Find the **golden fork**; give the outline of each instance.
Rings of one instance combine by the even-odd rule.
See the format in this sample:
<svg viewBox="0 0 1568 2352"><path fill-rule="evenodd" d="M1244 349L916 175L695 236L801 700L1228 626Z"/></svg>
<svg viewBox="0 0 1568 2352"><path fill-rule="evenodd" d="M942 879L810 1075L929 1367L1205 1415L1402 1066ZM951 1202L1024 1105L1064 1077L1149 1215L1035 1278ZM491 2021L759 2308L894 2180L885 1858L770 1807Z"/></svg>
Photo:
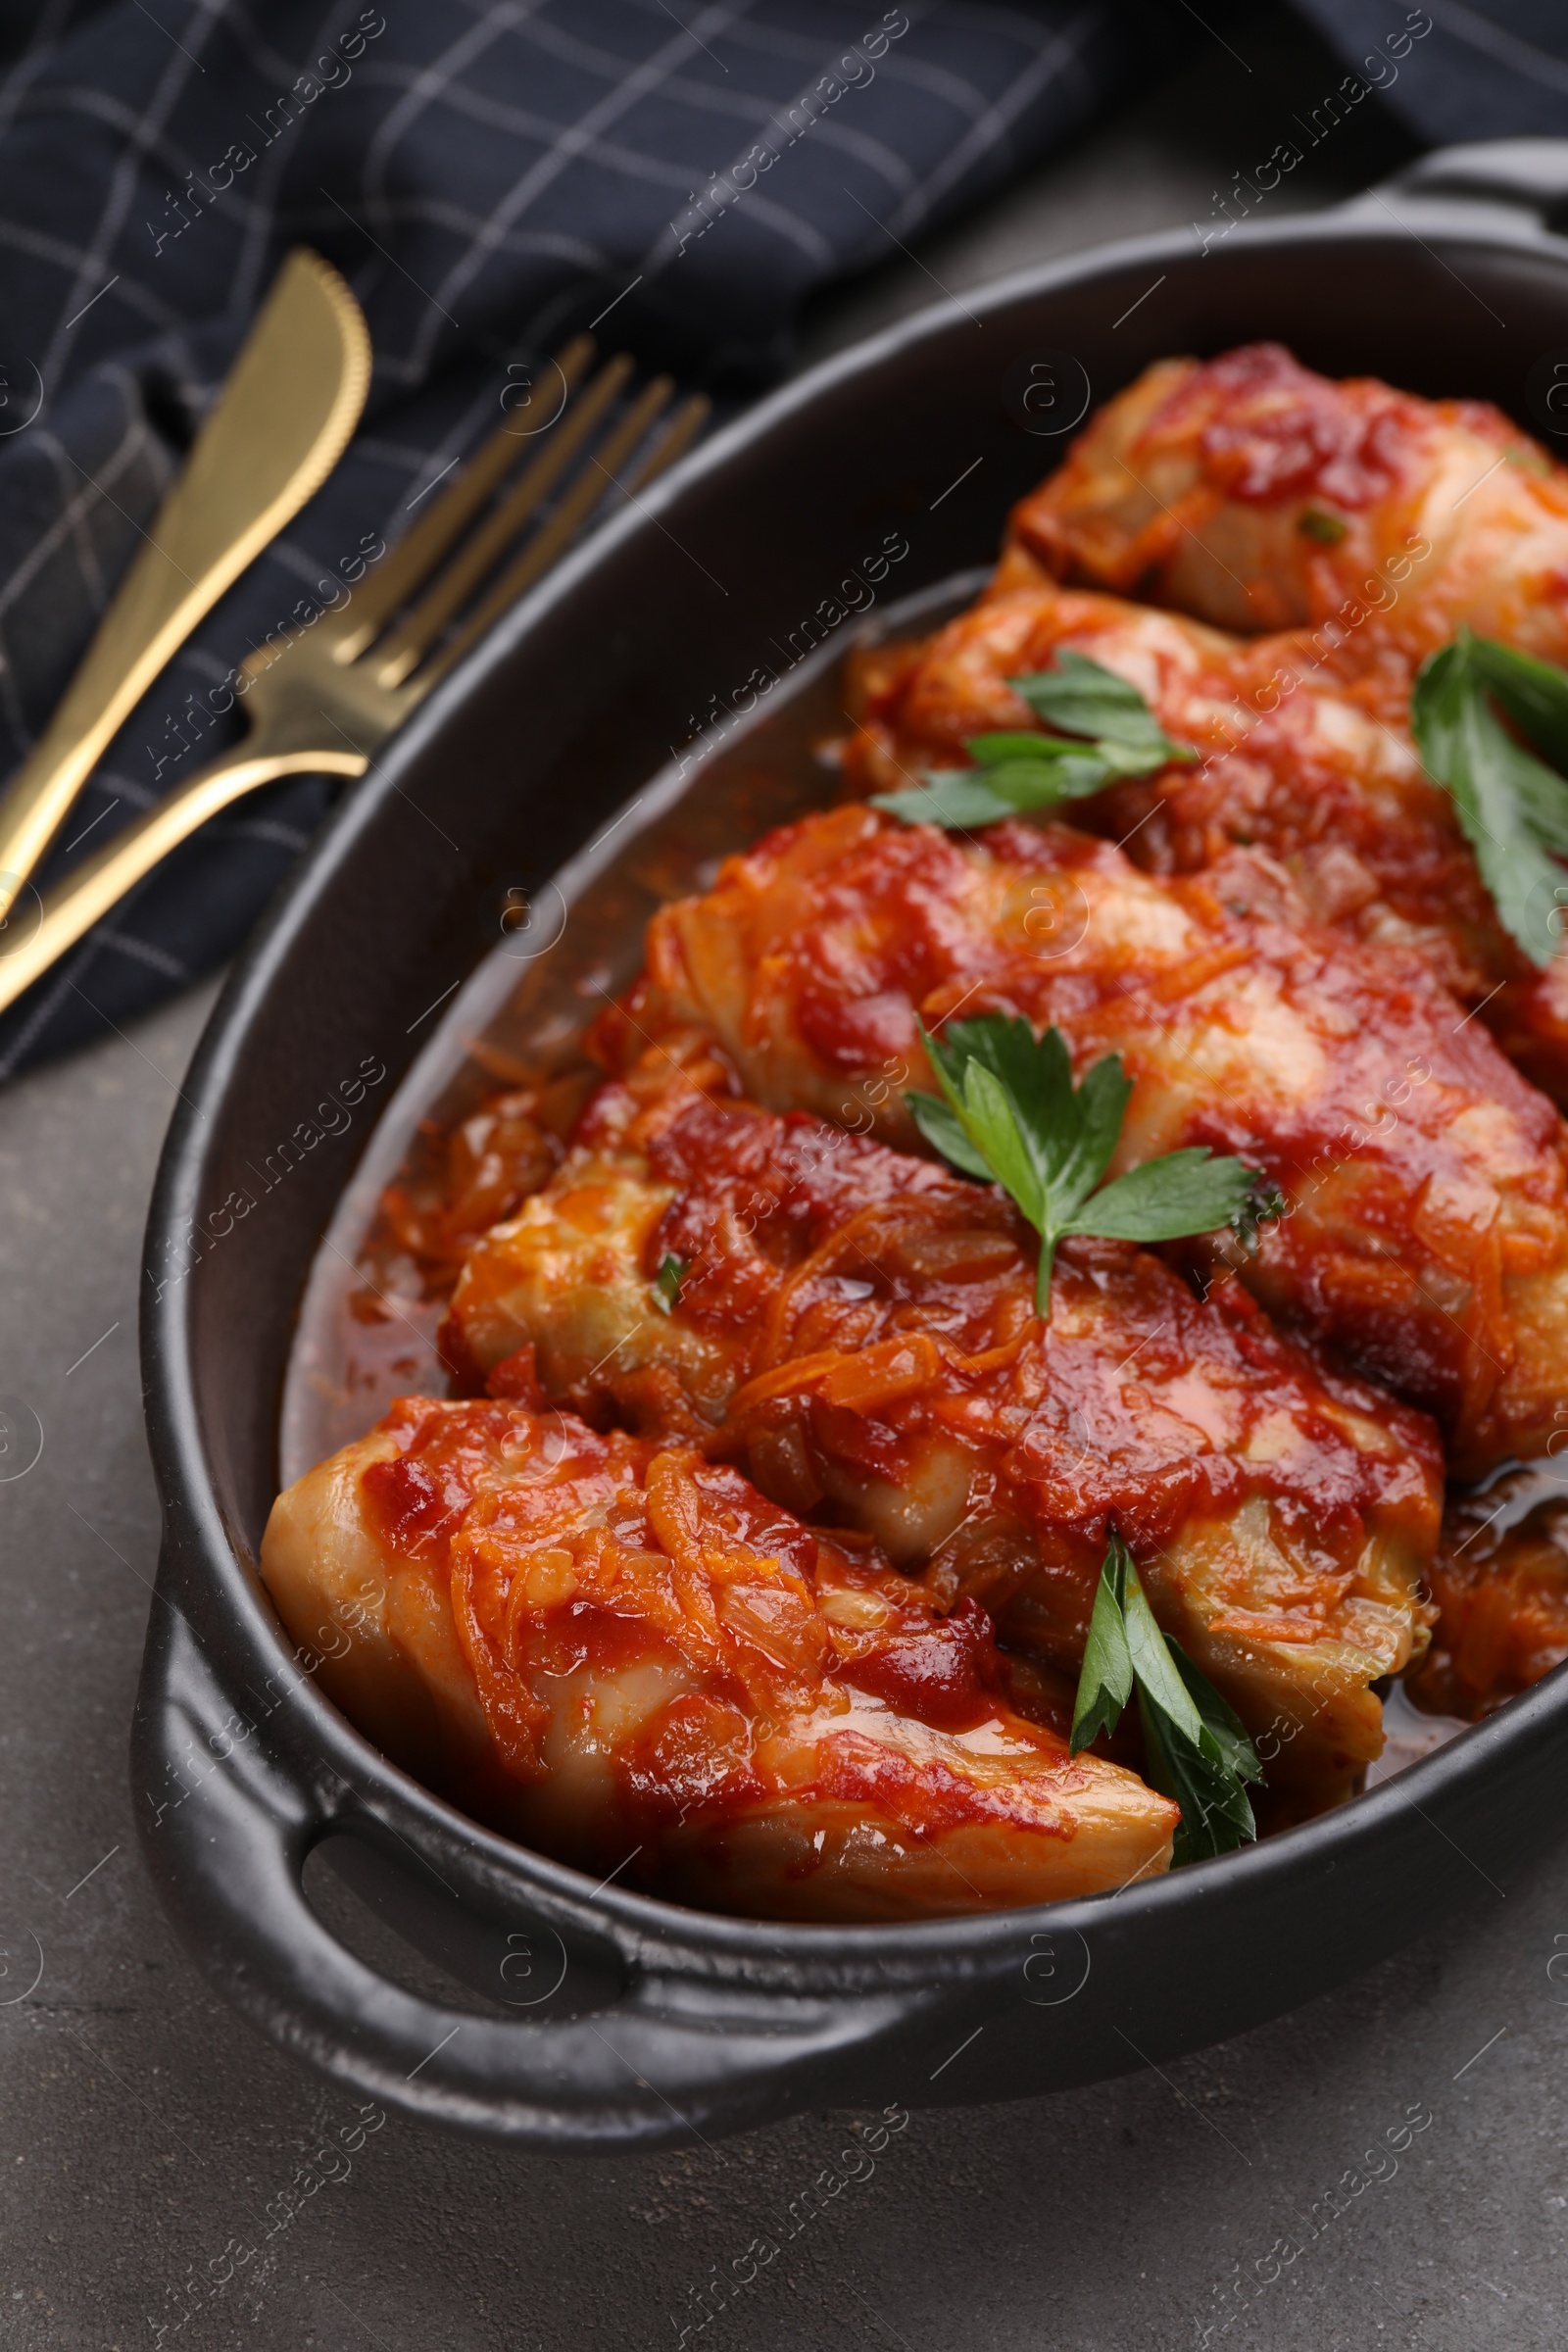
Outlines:
<svg viewBox="0 0 1568 2352"><path fill-rule="evenodd" d="M622 483L615 470L638 451L663 416L675 387L667 376L650 381L595 449L588 444L633 371L629 356L614 357L583 384L595 352L591 338L581 334L558 356L565 401L514 481L506 482L526 444L513 427L501 425L453 483L342 603L287 638L278 650L254 653L240 670L250 730L245 742L204 768L126 827L45 899L30 937L24 907L11 910L21 944L0 957L0 1009L6 1008L175 847L214 815L264 784L295 772L360 777L382 743L484 632L562 554L601 501L617 491L632 497L684 453L701 429L710 404L701 395L685 399ZM517 540L581 452L586 461L522 546Z"/></svg>

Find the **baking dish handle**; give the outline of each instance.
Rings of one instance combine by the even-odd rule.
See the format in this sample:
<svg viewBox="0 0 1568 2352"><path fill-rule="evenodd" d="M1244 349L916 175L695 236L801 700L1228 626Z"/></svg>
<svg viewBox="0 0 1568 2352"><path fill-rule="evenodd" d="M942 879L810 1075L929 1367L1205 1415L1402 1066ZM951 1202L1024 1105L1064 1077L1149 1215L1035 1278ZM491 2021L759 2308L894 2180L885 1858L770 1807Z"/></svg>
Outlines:
<svg viewBox="0 0 1568 2352"><path fill-rule="evenodd" d="M1505 206L1529 215L1544 228L1555 229L1568 214L1568 139L1520 137L1452 145L1434 150L1376 187L1350 200L1347 210L1377 213L1394 198L1401 212L1414 203L1467 201Z"/></svg>
<svg viewBox="0 0 1568 2352"><path fill-rule="evenodd" d="M241 1740L213 1667L181 1612L164 1606L151 1624L132 1738L133 1784L143 1850L163 1900L209 1978L270 2038L374 2101L408 2116L561 2152L665 2143L738 2128L795 2102L866 2103L866 2053L929 2004L929 1993L802 1997L630 1965L619 1972L624 1989L589 2015L511 2020L447 2008L396 1986L337 1941L308 1900L301 1878L306 1857L322 1834L368 1816L323 1759L308 1788L256 1729ZM159 1592L178 1589L165 1566Z"/></svg>

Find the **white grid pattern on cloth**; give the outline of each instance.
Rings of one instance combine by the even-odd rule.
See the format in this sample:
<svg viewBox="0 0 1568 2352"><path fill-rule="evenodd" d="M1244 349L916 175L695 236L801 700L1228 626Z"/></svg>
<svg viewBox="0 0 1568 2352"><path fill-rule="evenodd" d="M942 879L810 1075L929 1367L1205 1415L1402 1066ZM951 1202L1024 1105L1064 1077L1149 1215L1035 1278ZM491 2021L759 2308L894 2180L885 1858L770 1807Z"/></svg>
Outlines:
<svg viewBox="0 0 1568 2352"><path fill-rule="evenodd" d="M481 19L435 60L413 74L405 97L391 110L369 144L363 167L360 187L361 199L370 204L384 199L385 166L399 138L429 106L472 64L507 31L522 25L538 0L492 0Z"/></svg>
<svg viewBox="0 0 1568 2352"><path fill-rule="evenodd" d="M1552 55L1536 44L1513 33L1456 0L1437 0L1430 12L1439 25L1451 36L1493 60L1554 90L1568 94L1568 59Z"/></svg>
<svg viewBox="0 0 1568 2352"><path fill-rule="evenodd" d="M0 246L60 266L64 270L80 270L88 261L84 250L45 231L0 220ZM139 312L149 324L159 328L173 326L177 315L169 307L159 302L152 291L134 285L123 298L126 306Z"/></svg>
<svg viewBox="0 0 1568 2352"><path fill-rule="evenodd" d="M65 339L88 296L98 292L110 274L104 256L116 240L134 190L136 172L142 153L151 146L181 91L196 59L180 47L169 64L140 122L127 137L126 151L114 170L103 212L80 269L62 303L59 324L40 365L47 393L55 381ZM204 46L220 19L226 0L197 0L198 23L187 26Z"/></svg>
<svg viewBox="0 0 1568 2352"><path fill-rule="evenodd" d="M111 927L105 935L104 945L113 951L149 966L163 976L178 983L189 978L188 969L181 960L161 948Z"/></svg>
<svg viewBox="0 0 1568 2352"><path fill-rule="evenodd" d="M1392 39L1425 21L1399 57L1396 77L1379 77L1380 92L1394 114L1428 144L1526 135L1560 137L1568 126L1568 16L1559 0L1486 0L1483 6L1466 5L1463 0L1437 0L1419 13L1392 0L1294 0L1294 5L1335 48L1348 66L1358 72L1374 64L1367 51L1393 56Z"/></svg>
<svg viewBox="0 0 1568 2352"><path fill-rule="evenodd" d="M1019 76L1004 98L986 109L967 134L887 224L892 235L909 234L984 154L1005 141L1010 155L1010 130L1022 112L1042 90L1061 73L1078 70L1082 38L1101 14L1100 0L1088 0L1068 24L1042 45L1034 66Z"/></svg>
<svg viewBox="0 0 1568 2352"><path fill-rule="evenodd" d="M582 151L587 141L659 86L677 58L690 55L710 34L718 35L745 11L746 0L737 7L713 6L704 10L690 30L680 30L652 58L637 67L579 120L565 128L506 194L467 252L441 283L441 297L457 301L492 252L497 232L514 228L518 218ZM427 366L437 330L427 321L410 358L416 367Z"/></svg>
<svg viewBox="0 0 1568 2352"><path fill-rule="evenodd" d="M56 36L65 30L74 0L50 0L30 33L27 44L7 74L0 89L0 138L9 130L17 111L26 96L32 79L43 71L55 53Z"/></svg>
<svg viewBox="0 0 1568 2352"><path fill-rule="evenodd" d="M177 452L164 409L199 414L288 244L305 234L346 267L369 315L377 361L368 423L329 487L206 624L113 748L82 811L105 815L88 851L179 777L172 760L154 787L148 736L282 620L299 589L371 527L395 536L411 502L493 420L506 357L533 357L623 290L684 201L803 95L882 13L875 0L728 0L674 13L647 0L408 0L363 49L350 77L264 148L258 119L313 58L360 21L359 0L307 8L297 0L168 0L151 20L117 0L74 24L69 0L51 0L0 85L0 267L9 268L51 392L27 457L0 440L0 488L28 484L26 505L0 496L0 760L19 759L48 711L47 682L70 662L148 520ZM868 224L839 184L850 179L877 220L900 220L994 174L999 137L1029 143L1041 94L1075 73L1118 0L1073 14L1069 0L1008 10L954 0L910 0L907 32L878 60L876 78L789 151L788 166L697 254L617 310L613 332L660 364L700 368L704 336L762 368L801 291L864 255ZM218 822L135 894L0 1026L0 1077L92 1025L81 1009L94 995L117 1021L230 947L327 804L329 787L304 777ZM154 258L144 219L239 138L256 161ZM43 207L8 162L19 135L32 157L70 139L85 161L77 199ZM1097 93L1118 78L1102 43L1087 79ZM52 613L53 669L40 667L37 644ZM196 746L192 765L221 746L220 725ZM732 330L733 289L751 309Z"/></svg>
<svg viewBox="0 0 1568 2352"><path fill-rule="evenodd" d="M89 822L94 811L91 806L93 799L120 800L134 808L141 809L153 805L160 796L155 789L142 780L107 765L96 770L73 815L72 826L76 829Z"/></svg>
<svg viewBox="0 0 1568 2352"><path fill-rule="evenodd" d="M61 500L58 514L0 586L0 649L5 647L5 616L27 593L52 558L67 542L75 546L87 604L94 618L108 600L95 556L85 532L88 515L110 497L134 459L152 446L140 412L128 414L122 437L96 478L86 476L54 435L45 429L36 434L31 455L43 455L60 474ZM31 748L32 733L18 704L11 724L25 748ZM2 671L8 704L15 690L8 651ZM157 452L164 487L172 470L161 446Z"/></svg>

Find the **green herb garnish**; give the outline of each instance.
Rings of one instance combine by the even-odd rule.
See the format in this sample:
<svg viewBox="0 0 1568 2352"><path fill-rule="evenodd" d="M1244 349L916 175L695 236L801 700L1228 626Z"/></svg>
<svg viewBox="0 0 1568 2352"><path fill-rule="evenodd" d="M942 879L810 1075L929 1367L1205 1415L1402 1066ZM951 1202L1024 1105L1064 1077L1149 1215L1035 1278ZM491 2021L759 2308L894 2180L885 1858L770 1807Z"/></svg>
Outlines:
<svg viewBox="0 0 1568 2352"><path fill-rule="evenodd" d="M666 1252L662 1261L652 1287L652 1295L655 1305L665 1315L672 1313L679 1301L681 1285L691 1261Z"/></svg>
<svg viewBox="0 0 1568 2352"><path fill-rule="evenodd" d="M1258 1758L1239 1718L1176 1642L1162 1634L1144 1594L1130 1551L1113 1530L1097 1592L1071 1728L1069 1750L1074 1756L1101 1732L1112 1732L1136 1688L1150 1782L1181 1806L1182 1820L1175 1838L1174 1861L1179 1864L1225 1852L1256 1837L1256 1828L1245 1785L1264 1780Z"/></svg>
<svg viewBox="0 0 1568 2352"><path fill-rule="evenodd" d="M1568 780L1555 770L1568 767L1568 674L1497 643L1462 631L1453 643L1427 659L1417 676L1410 703L1412 732L1428 774L1447 790L1504 927L1537 966L1548 965L1562 947L1561 908L1568 906L1568 874L1558 859L1568 857ZM1510 735L1493 705L1499 707L1544 757L1544 760Z"/></svg>
<svg viewBox="0 0 1568 2352"><path fill-rule="evenodd" d="M1075 1088L1065 1040L1054 1027L1037 1041L1028 1021L994 1013L951 1024L944 1039L921 1033L942 1096L911 1092L904 1098L922 1135L961 1173L1000 1183L1042 1239L1036 1291L1038 1312L1047 1314L1051 1274L1057 1240L1073 1233L1147 1243L1181 1238L1231 1226L1255 1238L1257 1219L1284 1205L1256 1170L1232 1157L1215 1158L1206 1147L1184 1149L1146 1162L1108 1184L1101 1183L1117 1145L1131 1086L1115 1054L1099 1060Z"/></svg>
<svg viewBox="0 0 1568 2352"><path fill-rule="evenodd" d="M1054 669L1005 681L1055 733L997 732L970 738L964 747L976 764L971 769L928 769L922 786L873 798L873 805L910 822L925 821L953 828L982 826L1023 811L1092 795L1116 778L1147 773L1174 761L1193 762L1199 755L1164 734L1144 698L1128 681L1087 657L1063 649Z"/></svg>
<svg viewBox="0 0 1568 2352"><path fill-rule="evenodd" d="M1297 526L1299 533L1323 545L1331 546L1339 544L1347 535L1348 526L1343 518L1325 511L1309 509L1300 514Z"/></svg>
<svg viewBox="0 0 1568 2352"><path fill-rule="evenodd" d="M1466 636L1470 661L1494 700L1517 724L1559 776L1568 774L1568 672L1494 640Z"/></svg>

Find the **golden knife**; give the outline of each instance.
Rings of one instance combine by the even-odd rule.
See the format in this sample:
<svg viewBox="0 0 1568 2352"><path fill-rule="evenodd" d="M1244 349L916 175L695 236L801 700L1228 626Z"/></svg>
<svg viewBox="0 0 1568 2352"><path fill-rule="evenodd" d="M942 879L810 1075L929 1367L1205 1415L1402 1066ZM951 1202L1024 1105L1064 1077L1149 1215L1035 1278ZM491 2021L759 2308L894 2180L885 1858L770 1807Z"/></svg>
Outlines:
<svg viewBox="0 0 1568 2352"><path fill-rule="evenodd" d="M323 482L352 435L368 387L371 355L368 331L357 302L336 270L318 254L300 247L287 257L173 487L159 512L44 734L0 801L0 924L103 752L159 672L214 604Z"/></svg>

